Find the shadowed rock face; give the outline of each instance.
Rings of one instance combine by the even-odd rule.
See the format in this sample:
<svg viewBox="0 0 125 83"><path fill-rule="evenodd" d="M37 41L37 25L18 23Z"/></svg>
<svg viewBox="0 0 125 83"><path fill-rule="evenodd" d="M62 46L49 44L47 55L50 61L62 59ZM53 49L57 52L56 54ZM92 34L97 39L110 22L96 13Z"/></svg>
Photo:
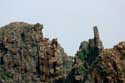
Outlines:
<svg viewBox="0 0 125 83"><path fill-rule="evenodd" d="M55 83L60 81L60 79L63 83L63 79L66 77L67 69L65 69L65 66L72 61L66 62L64 64L64 60L67 61L68 61L68 58L64 58L64 57L68 57L61 46L59 44L56 38L51 41L47 38L44 37L42 31L43 27L44 26L38 23L34 25L21 22L13 22L15 23L10 23L10 24L0 28L0 81L3 83L44 83ZM68 71L71 69L67 68L69 69Z"/></svg>

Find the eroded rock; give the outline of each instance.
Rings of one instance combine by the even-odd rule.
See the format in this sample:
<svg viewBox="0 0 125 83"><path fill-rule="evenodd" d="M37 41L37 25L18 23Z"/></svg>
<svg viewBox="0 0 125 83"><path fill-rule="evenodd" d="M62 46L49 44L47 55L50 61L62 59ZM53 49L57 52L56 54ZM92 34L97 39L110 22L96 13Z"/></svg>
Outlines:
<svg viewBox="0 0 125 83"><path fill-rule="evenodd" d="M42 31L43 27L44 26L38 23L34 25L33 24L29 24L22 22L13 22L15 23L10 23L10 24L0 28L0 68L1 68L5 71L3 74L0 70L0 74L2 73L2 75L0 77L0 81L5 81L8 83L56 83L56 81L63 80L64 80L67 74L64 72L67 72L67 70L63 68L64 66L64 60L67 60L62 57L68 57L64 52L59 44L57 39L49 40L49 39L44 37ZM10 76L8 76L8 72ZM63 55L61 54L64 53ZM4 76L6 77L3 77Z"/></svg>

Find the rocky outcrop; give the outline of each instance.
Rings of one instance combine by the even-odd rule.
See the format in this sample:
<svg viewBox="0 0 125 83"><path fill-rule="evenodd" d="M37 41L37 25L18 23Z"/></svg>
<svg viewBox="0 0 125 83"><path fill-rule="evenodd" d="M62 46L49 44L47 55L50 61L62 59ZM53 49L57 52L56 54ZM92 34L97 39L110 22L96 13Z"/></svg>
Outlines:
<svg viewBox="0 0 125 83"><path fill-rule="evenodd" d="M75 57L68 56L64 51L64 50L58 42L57 38L50 40L44 36L42 32L44 26L38 23L36 24L30 24L22 22L14 22L0 28L0 83L125 83L125 42L123 41L119 43L112 48L108 49L104 49L102 42L99 36L99 32L97 26L93 27L94 34L94 38L87 41L82 41L80 45L79 49L75 55Z"/></svg>
<svg viewBox="0 0 125 83"><path fill-rule="evenodd" d="M75 56L75 60L73 65L72 74L73 77L72 77L74 81L70 83L79 83L83 82L83 83L87 81L88 81L89 77L89 69L94 61L95 61L98 56L103 50L104 49L102 43L100 39L98 30L96 26L93 28L94 32L94 37L93 39L89 39L89 41L85 41L81 42L79 49L76 54Z"/></svg>
<svg viewBox="0 0 125 83"><path fill-rule="evenodd" d="M72 75L70 75L73 81L70 80L70 83L124 83L125 81L125 42L121 42L117 45L110 49L104 49L104 48L100 39L99 34L97 27L95 27L93 28L94 32L94 39L89 39L89 41L85 41L81 42L79 49L76 54L75 56L75 60L74 62L72 72L71 70Z"/></svg>
<svg viewBox="0 0 125 83"><path fill-rule="evenodd" d="M92 68L94 69L91 69L92 73L91 72L92 79L93 79L95 83L102 83L100 82L107 83L123 83L125 82L125 78L124 73L125 75L124 68L125 65L122 64L124 63L123 60L120 58L124 56L120 51L123 50L125 51L125 49L121 48L123 46L125 47L125 45L121 45L120 44L122 43L119 44L114 47L115 48L109 49L105 49L97 58L93 64ZM118 49L117 48L119 49L119 46L120 46L120 50L116 50ZM97 73L96 75L94 74Z"/></svg>
<svg viewBox="0 0 125 83"><path fill-rule="evenodd" d="M62 48L59 44L56 38L50 41L49 39L44 37L42 31L44 26L38 23L36 24L35 25L21 22L13 22L15 23L10 23L10 24L0 28L0 79L1 83L55 83L63 80L66 76L67 69L63 68L64 67L66 66L63 66L68 64L64 63L64 60L69 60L66 58L66 59L62 57L67 57L68 57Z"/></svg>
<svg viewBox="0 0 125 83"><path fill-rule="evenodd" d="M100 39L98 30L96 26L93 28L94 32L94 39L89 39L89 43L88 46L89 52L87 58L87 62L90 66L91 65L98 55L102 52L104 48L102 44L102 41Z"/></svg>

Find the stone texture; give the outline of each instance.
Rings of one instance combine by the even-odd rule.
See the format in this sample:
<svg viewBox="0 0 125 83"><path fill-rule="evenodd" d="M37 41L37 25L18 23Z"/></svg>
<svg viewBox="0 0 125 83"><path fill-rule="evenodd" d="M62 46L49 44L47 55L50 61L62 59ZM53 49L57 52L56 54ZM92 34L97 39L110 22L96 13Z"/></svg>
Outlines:
<svg viewBox="0 0 125 83"><path fill-rule="evenodd" d="M75 57L72 70L69 75L69 79L67 83L125 83L125 42L121 42L117 45L110 49L104 49L102 42L100 39L99 34L98 28L96 26L93 28L94 32L94 37L93 39L89 39L89 41L85 41L81 42L79 49L76 54Z"/></svg>
<svg viewBox="0 0 125 83"><path fill-rule="evenodd" d="M68 56L64 51L64 50L58 42L57 38L50 40L43 35L43 25L38 23L34 24L30 24L22 22L14 22L0 28L0 83L125 83L125 42L123 41L119 43L112 48L108 49L104 49L102 42L100 38L99 33L97 26L93 27L94 34L94 38L90 39L87 41L83 41L80 43L79 50L76 52L75 57Z"/></svg>
<svg viewBox="0 0 125 83"><path fill-rule="evenodd" d="M67 69L63 68L68 63L64 63L64 60L69 60L66 58L62 58L64 57L68 57L61 46L59 44L57 38L50 40L49 39L44 37L42 31L44 26L38 23L33 25L34 24L30 24L22 22L14 22L0 28L0 67L1 69L0 74L2 74L0 77L0 81L3 83L7 82L8 83L56 83L56 81L63 80L66 76Z"/></svg>
<svg viewBox="0 0 125 83"><path fill-rule="evenodd" d="M125 75L124 77L125 73L125 69L124 71L125 67L124 59L125 53L124 55L125 49L125 42L120 42L119 44L110 49L106 49L98 56L96 60L93 64L93 69L91 69L92 71L92 78L96 80L93 80L97 83L103 82L106 83L125 83ZM99 74L95 75L94 74L96 73L95 72Z"/></svg>

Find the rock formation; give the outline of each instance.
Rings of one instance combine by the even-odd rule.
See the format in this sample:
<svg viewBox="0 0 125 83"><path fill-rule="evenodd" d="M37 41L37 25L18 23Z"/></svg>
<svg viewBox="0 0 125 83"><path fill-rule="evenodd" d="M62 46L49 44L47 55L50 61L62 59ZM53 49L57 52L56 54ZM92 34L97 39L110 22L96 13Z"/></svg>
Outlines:
<svg viewBox="0 0 125 83"><path fill-rule="evenodd" d="M100 39L98 29L96 26L93 28L94 34L94 39L89 39L89 45L88 43L89 53L87 58L87 62L90 66L92 63L96 58L103 50L104 49L102 43L102 41Z"/></svg>
<svg viewBox="0 0 125 83"><path fill-rule="evenodd" d="M82 41L80 45L79 49L75 55L75 57L68 56L64 51L64 50L58 42L57 38L50 40L44 36L42 32L44 26L38 23L36 24L30 24L22 22L14 22L0 28L0 83L125 83L125 42L123 41L119 43L112 48L108 49L104 49L102 42L100 38L99 33L97 26L93 27L94 34L94 38L87 41Z"/></svg>
<svg viewBox="0 0 125 83"><path fill-rule="evenodd" d="M59 81L64 79L66 76L66 71L64 64L64 60L69 60L66 58L62 58L64 57L68 57L61 46L59 44L57 39L54 39L51 41L47 38L44 37L42 31L43 27L44 26L38 23L34 25L21 22L13 22L15 23L10 23L10 24L0 28L0 79L1 83L55 83Z"/></svg>
<svg viewBox="0 0 125 83"><path fill-rule="evenodd" d="M124 68L125 67L124 63L125 65L124 60L125 58L122 58L125 56L124 51L125 53L125 47L124 49L125 45L125 42L120 42L119 44L115 46L111 49L106 49L99 55L95 61L92 66L93 69L91 69L92 73L91 71L92 80L93 79L95 83L125 83L125 75L124 77L125 73ZM96 72L96 76L95 74Z"/></svg>
<svg viewBox="0 0 125 83"><path fill-rule="evenodd" d="M75 60L72 71L71 70L72 76L71 74L73 81L70 80L70 83L125 83L125 42L121 42L117 45L110 49L104 49L104 48L100 39L98 30L96 26L93 28L94 32L94 39L89 39L89 41L85 41L81 42L79 49L75 56Z"/></svg>
<svg viewBox="0 0 125 83"><path fill-rule="evenodd" d="M93 28L94 32L94 37L93 39L89 39L89 41L85 41L81 42L79 49L79 52L78 50L75 56L73 67L72 72L71 70L73 81L70 81L70 83L83 83L87 81L88 81L89 77L89 67L91 67L92 63L95 61L98 56L103 50L104 49L102 43L100 39L98 30L96 26Z"/></svg>

